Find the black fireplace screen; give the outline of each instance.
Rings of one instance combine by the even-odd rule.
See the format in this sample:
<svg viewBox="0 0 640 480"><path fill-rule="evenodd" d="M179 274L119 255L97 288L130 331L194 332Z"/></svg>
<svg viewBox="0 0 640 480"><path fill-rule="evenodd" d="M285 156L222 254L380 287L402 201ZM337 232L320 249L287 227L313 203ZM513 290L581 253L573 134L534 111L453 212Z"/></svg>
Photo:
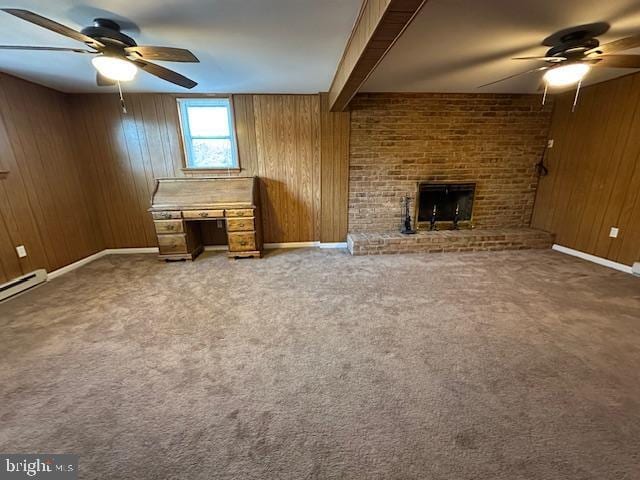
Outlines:
<svg viewBox="0 0 640 480"><path fill-rule="evenodd" d="M418 222L430 222L435 208L435 217L436 221L453 221L458 209L458 221L470 221L472 217L472 211L475 188L475 183L420 183L418 190Z"/></svg>

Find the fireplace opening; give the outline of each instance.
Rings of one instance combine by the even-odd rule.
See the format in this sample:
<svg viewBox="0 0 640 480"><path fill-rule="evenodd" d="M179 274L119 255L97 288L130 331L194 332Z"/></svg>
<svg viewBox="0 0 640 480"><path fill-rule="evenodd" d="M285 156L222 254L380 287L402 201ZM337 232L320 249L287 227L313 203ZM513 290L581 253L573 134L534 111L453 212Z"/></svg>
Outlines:
<svg viewBox="0 0 640 480"><path fill-rule="evenodd" d="M475 183L437 183L426 182L418 184L417 215L417 220L419 228L431 223L435 207L435 220L438 225L442 225L443 222L449 222L453 223L456 218L456 210L457 212L457 220L464 226L469 226L472 218L472 213L475 190Z"/></svg>

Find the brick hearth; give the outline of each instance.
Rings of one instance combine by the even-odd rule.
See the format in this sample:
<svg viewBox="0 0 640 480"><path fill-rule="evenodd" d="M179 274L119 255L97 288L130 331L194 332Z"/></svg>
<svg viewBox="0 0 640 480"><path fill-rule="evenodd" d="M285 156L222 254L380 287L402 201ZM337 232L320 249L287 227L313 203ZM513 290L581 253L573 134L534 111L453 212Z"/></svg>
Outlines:
<svg viewBox="0 0 640 480"><path fill-rule="evenodd" d="M502 229L445 230L441 231L421 231L414 235L404 235L398 232L388 233L350 233L347 238L348 248L352 255L364 255L425 252L430 253L454 252L489 251L529 249L543 249L550 248L554 241L554 235L545 231L528 228L506 228Z"/></svg>

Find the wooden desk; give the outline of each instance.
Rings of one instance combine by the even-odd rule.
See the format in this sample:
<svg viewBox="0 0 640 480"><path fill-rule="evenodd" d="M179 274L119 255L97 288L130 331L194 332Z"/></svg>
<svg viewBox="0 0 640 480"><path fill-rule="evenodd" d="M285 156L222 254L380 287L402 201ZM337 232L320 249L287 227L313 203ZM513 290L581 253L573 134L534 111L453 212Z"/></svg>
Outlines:
<svg viewBox="0 0 640 480"><path fill-rule="evenodd" d="M152 200L151 212L156 230L159 249L159 258L163 260L174 260L193 259L202 252L204 247L200 230L200 222L225 220L229 250L228 257L262 257L262 239L257 177L183 177L158 179Z"/></svg>

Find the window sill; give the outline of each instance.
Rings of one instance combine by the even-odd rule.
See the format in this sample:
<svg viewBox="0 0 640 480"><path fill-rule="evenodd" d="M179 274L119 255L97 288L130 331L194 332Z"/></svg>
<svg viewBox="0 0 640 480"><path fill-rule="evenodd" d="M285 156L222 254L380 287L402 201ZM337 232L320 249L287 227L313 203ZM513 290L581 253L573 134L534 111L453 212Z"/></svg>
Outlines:
<svg viewBox="0 0 640 480"><path fill-rule="evenodd" d="M185 167L180 170L187 173L228 173L226 172L233 173L241 173L241 167L225 168L191 168Z"/></svg>

